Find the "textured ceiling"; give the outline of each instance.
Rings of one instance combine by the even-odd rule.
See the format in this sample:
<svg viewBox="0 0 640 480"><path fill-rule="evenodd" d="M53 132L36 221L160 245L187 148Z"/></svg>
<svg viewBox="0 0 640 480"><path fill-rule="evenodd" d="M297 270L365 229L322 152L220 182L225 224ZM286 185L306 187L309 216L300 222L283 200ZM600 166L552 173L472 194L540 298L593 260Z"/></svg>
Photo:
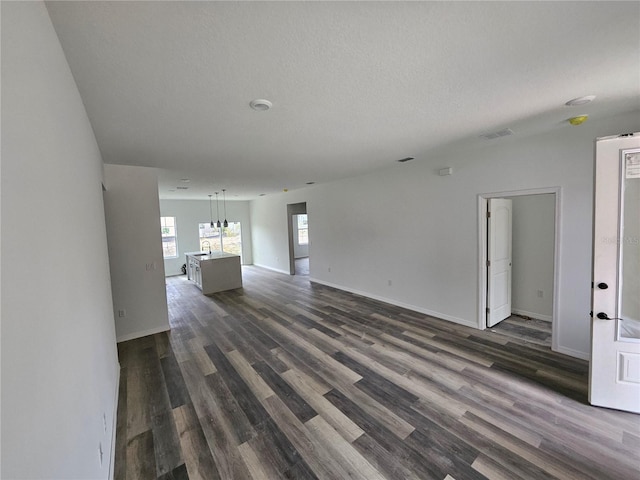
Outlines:
<svg viewBox="0 0 640 480"><path fill-rule="evenodd" d="M585 112L595 119L640 109L640 2L117 2L77 1L46 3L85 104L105 163L160 167L160 198L207 198L207 194L226 188L229 199L254 199L258 194L300 188L310 181L321 183L396 165L395 160L409 156L425 162L439 148L486 146L480 135L509 127L516 136L492 141L500 142L568 126L565 119ZM565 107L566 100L588 94L598 95L596 101L584 107ZM255 112L248 103L259 97L274 102L271 111Z"/></svg>

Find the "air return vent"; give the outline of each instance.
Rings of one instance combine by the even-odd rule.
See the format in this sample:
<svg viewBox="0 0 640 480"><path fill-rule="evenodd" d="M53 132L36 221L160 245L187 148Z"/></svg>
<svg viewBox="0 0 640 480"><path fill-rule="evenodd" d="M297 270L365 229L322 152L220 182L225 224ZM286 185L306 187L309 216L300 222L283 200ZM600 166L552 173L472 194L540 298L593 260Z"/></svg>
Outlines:
<svg viewBox="0 0 640 480"><path fill-rule="evenodd" d="M506 136L509 136L514 134L513 130L512 130L508 128L495 132L481 135L480 137L486 139L486 140L490 140Z"/></svg>

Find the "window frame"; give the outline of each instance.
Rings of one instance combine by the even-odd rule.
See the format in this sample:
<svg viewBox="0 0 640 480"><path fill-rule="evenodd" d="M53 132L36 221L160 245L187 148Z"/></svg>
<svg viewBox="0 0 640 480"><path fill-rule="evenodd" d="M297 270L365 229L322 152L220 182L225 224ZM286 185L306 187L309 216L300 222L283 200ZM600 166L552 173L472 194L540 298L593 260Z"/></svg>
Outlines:
<svg viewBox="0 0 640 480"><path fill-rule="evenodd" d="M169 215L167 216L161 216L161 230L160 228L162 245L163 255L163 259L174 259L179 257L178 241L177 234L177 217ZM170 238L174 238L173 243L175 247L175 255L166 255L165 243L164 238ZM170 229L173 228L173 235L165 234L164 229ZM166 219L173 219L173 225L166 225Z"/></svg>

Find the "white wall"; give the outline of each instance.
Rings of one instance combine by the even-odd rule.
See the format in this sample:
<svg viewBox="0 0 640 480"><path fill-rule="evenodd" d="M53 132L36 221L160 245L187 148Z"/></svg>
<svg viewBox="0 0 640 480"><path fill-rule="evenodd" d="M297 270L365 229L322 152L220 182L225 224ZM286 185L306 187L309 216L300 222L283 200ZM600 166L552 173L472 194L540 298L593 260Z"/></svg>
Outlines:
<svg viewBox="0 0 640 480"><path fill-rule="evenodd" d="M168 330L169 328L161 237L160 215L156 171L150 168L114 165L105 165L105 207L113 299L113 308L118 342ZM124 310L125 316L119 317L119 310Z"/></svg>
<svg viewBox="0 0 640 480"><path fill-rule="evenodd" d="M553 313L554 255L555 207L555 194L542 194L511 197L513 218L512 223L513 254L512 259L512 312L525 315L539 319L551 321ZM542 297L538 297L538 291L542 291Z"/></svg>
<svg viewBox="0 0 640 480"><path fill-rule="evenodd" d="M364 176L264 197L251 202L254 264L288 273L288 252L286 204L306 201L310 227L310 277L317 281L382 299L470 326L478 326L478 194L552 187L561 187L561 234L557 336L560 350L568 354L587 358L591 334L589 317L591 270L592 202L594 139L599 136L635 131L640 128L638 112L600 121L591 120L579 127L563 126L549 134L519 139L518 135L497 140L476 151L454 151L421 159ZM441 177L436 172L447 165L454 168L453 176Z"/></svg>
<svg viewBox="0 0 640 480"><path fill-rule="evenodd" d="M108 479L119 370L113 320L102 191L102 163L95 139L79 94L45 7L42 2L1 2L2 61L1 68L2 102L2 239L1 266L3 281L1 288L2 337L1 342L2 368L2 461L0 477L4 479ZM98 449L101 443L104 453L104 465L100 465ZM103 425L103 413L106 417L107 432Z"/></svg>
<svg viewBox="0 0 640 480"><path fill-rule="evenodd" d="M164 260L165 272L168 276L181 274L181 267L185 262L185 253L199 251L199 223L210 223L210 208L208 200L160 200L160 208L161 216L173 216L177 218L177 230L178 258ZM242 264L252 264L252 241L249 202L245 201L227 201L226 213L228 222L241 222L242 248ZM215 198L212 205L214 220L217 220ZM220 205L221 222L223 217L222 199Z"/></svg>

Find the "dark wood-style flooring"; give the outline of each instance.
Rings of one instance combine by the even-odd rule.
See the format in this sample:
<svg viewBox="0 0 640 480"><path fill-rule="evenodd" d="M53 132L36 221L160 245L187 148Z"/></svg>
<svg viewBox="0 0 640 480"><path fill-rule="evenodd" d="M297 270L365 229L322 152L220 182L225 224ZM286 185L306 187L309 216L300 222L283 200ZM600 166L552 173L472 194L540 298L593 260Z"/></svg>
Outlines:
<svg viewBox="0 0 640 480"><path fill-rule="evenodd" d="M639 479L640 458L640 416L587 406L588 362L560 355L520 339L489 331L483 332L309 282L308 278L282 275L254 267L243 267L244 289L205 296L181 277L168 278L167 290L172 331L119 344L121 371L118 411L115 470L115 479L237 479L439 479Z"/></svg>

